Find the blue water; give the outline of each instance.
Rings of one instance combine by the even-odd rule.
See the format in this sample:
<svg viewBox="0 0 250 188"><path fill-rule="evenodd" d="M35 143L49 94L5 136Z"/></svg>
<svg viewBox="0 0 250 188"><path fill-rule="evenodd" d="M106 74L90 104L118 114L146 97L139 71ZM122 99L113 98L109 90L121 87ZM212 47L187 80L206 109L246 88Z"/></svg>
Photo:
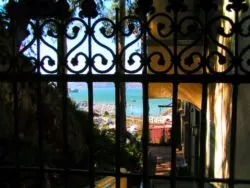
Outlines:
<svg viewBox="0 0 250 188"><path fill-rule="evenodd" d="M143 109L142 92L142 88L134 87L127 87L126 90L126 112L128 116L142 116L143 114ZM94 87L94 104L99 104L97 103L106 104L115 104L115 88L113 87ZM160 107L159 109L158 105L167 105L171 103L171 99L149 99L149 115L154 116L158 116L160 112ZM75 101L77 102L84 101L88 101L88 91L85 87L85 89L81 89L78 93L69 93L70 97Z"/></svg>

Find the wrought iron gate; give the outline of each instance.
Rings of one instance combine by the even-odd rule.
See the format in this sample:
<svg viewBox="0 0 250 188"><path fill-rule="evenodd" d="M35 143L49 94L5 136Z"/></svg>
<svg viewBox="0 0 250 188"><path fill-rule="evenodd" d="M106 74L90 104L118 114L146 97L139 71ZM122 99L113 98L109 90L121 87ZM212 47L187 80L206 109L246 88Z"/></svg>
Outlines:
<svg viewBox="0 0 250 188"><path fill-rule="evenodd" d="M1 92L0 96L1 104L1 175L1 187L20 187L23 181L28 185L36 187L79 187L87 185L94 188L97 177L111 176L116 178L116 187L120 186L121 178L126 177L130 180L141 180L143 187L152 187L152 181L164 186L177 187L189 186L196 187L205 187L212 184L218 187L236 187L250 184L250 178L238 177L235 173L237 122L237 111L239 87L246 87L241 84L249 84L249 46L246 41L249 37L249 7L247 2L243 0L216 1L208 1L187 1L186 5L183 0L176 0L167 2L163 12L159 12L160 5L154 2L158 6L155 10L150 1L138 1L135 15L129 15L119 19L119 10L112 14L113 18L94 18L93 10L89 12L79 10L79 15L72 18L63 18L59 14L57 19L51 18L44 18L51 15L31 15L13 11L8 17L2 18L0 31L1 37L0 68ZM95 139L93 99L94 95L94 82L109 82L114 84L115 90L115 153L108 154L115 159L115 167L113 171L97 170L94 157L95 153L104 151L96 151L94 145ZM149 174L149 101L150 97L164 97L165 95L172 98L172 104L171 161L171 174L162 176ZM142 87L143 104L142 155L142 171L126 173L120 171L122 156L121 150L124 146L125 102L125 85L129 82L140 83ZM198 132L198 174L178 175L177 170L177 145L176 141L178 118L178 98L191 102L200 108L201 117ZM221 125L226 127L224 140L220 146L226 150L222 158L229 168L220 170L221 174L217 176L214 168L211 176L208 165L212 154L207 145L212 143L208 135L208 129L211 137L218 139L212 132L208 117L216 119L216 112L226 118L221 121ZM87 84L88 94L88 106L87 123L68 98L67 82L83 82ZM217 103L216 96L221 99L222 109L217 111L212 110ZM78 167L71 161L75 157L87 162L81 162ZM86 181L75 186L70 183L78 181L75 176ZM73 127L74 121L79 121L85 128ZM61 181L60 185L52 184L53 178ZM86 141L79 135L81 130L86 137ZM48 161L53 159L54 166L48 166ZM54 145L46 142L52 140L59 148L55 148ZM77 156L78 149L82 151L81 156ZM27 144L31 149L25 150ZM225 112L231 114L226 117Z"/></svg>

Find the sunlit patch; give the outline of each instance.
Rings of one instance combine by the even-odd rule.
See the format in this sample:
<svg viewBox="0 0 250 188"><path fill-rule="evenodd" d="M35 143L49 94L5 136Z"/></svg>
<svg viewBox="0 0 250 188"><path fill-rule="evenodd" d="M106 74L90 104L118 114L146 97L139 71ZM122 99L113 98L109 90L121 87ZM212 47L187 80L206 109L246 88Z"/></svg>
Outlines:
<svg viewBox="0 0 250 188"><path fill-rule="evenodd" d="M224 155L223 152L223 142L224 144L223 135L223 126L225 126L224 122L222 120L222 112L223 108L222 103L222 84L217 84L215 90L215 94L216 98L215 99L215 103L214 107L215 117L214 122L216 126L215 127L215 139L216 137L215 144L215 157L214 168L215 172L214 173L216 177L218 177L222 178L222 164Z"/></svg>
<svg viewBox="0 0 250 188"><path fill-rule="evenodd" d="M210 98L208 99L207 112L207 121L208 129L207 127L206 150L207 150L206 155L207 160L206 161L206 166L213 169L213 173L216 178L229 178L229 166L228 162L229 158L228 153L229 153L228 144L230 129L229 131L231 120L231 94L232 88L230 84L219 83L215 84L213 88L210 89L214 91L213 95L209 94ZM209 149L210 148L211 140L210 133L211 135L211 124L210 122L214 123L215 127L214 140L215 145L214 152L214 156ZM223 0L223 14L228 17L234 21L235 17L233 11L230 12L226 10L226 6L229 4L229 0ZM232 41L232 37L223 37L221 34L218 38L218 42L226 46L230 46ZM225 20L221 22L221 26L224 30L225 33L231 33L232 25ZM215 71L219 72L223 72L227 68L228 64L222 64L216 63ZM226 51L219 47L217 49L223 56L227 57ZM214 158L214 164L210 164L210 157ZM220 187L220 185L213 184L217 187ZM219 60L217 58L217 63Z"/></svg>
<svg viewBox="0 0 250 188"><path fill-rule="evenodd" d="M211 144L210 141L210 119L211 119L209 111L210 107L209 99L207 99L207 110L208 108L206 116L207 120L207 130L206 135L207 133L206 138L206 151L207 149L206 156L206 174L207 176L209 174L208 170L211 164L210 165L210 160L207 159L210 159L211 155L210 157L210 150L209 152L210 144Z"/></svg>

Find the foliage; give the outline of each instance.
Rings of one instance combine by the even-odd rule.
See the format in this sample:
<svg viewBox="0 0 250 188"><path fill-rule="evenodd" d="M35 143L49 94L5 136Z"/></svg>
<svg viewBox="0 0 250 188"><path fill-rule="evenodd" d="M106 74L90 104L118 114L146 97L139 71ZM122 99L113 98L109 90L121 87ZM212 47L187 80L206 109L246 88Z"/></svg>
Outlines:
<svg viewBox="0 0 250 188"><path fill-rule="evenodd" d="M104 117L108 117L109 116L109 112L107 111L104 112Z"/></svg>
<svg viewBox="0 0 250 188"><path fill-rule="evenodd" d="M95 0L97 6L97 10L101 16L109 17L108 15L118 7L119 7L119 0ZM84 0L67 0L67 1L69 5L69 10L72 14L73 16L77 14L79 11L80 6L83 1L86 1ZM130 15L134 11L136 3L136 1L132 0L127 0L123 1L126 2L127 11ZM0 7L0 14L2 15L6 15L5 5L7 5L8 1L6 0L0 0L0 5L3 5L1 6ZM18 2L30 3L33 0L19 0ZM111 6L108 6L108 10L107 8L107 4L111 4Z"/></svg>
<svg viewBox="0 0 250 188"><path fill-rule="evenodd" d="M33 82L21 83L17 85L18 95L18 119L20 146L20 163L25 166L38 166L40 159L40 151L38 145L38 131L39 127L37 118L39 118L43 132L43 159L47 167L55 167L59 168L64 167L65 161L63 147L63 110L62 106L63 98L57 87L43 83L41 86L41 90L42 101L39 102L37 96L37 85ZM77 110L76 105L69 99L67 99L67 114L68 136L68 165L72 168L88 168L89 162L89 145L88 141L89 129L87 121L87 114L81 111ZM14 104L12 90L12 85L8 83L1 83L0 90L1 123L0 132L1 166L6 165L14 165L16 160L14 128ZM115 166L115 129L101 131L93 124L93 156L98 169L112 170ZM131 171L138 170L134 168L139 166L140 152L139 147L135 144L130 143L121 148L121 156L123 156L122 166Z"/></svg>
<svg viewBox="0 0 250 188"><path fill-rule="evenodd" d="M102 165L107 166L107 164L113 163L113 166L109 166L113 168L115 167L115 143L116 142L115 137L115 129L103 129L105 130L95 132L98 135L98 134L101 136L97 136L94 144L96 153L95 152L95 157L97 157L97 161L102 162L98 164L97 165L100 169ZM127 137L128 141L120 148L120 153L121 159L120 157L121 167L125 168L129 171L140 171L141 165L141 159L142 155L141 146L139 142L129 133L127 131L128 136ZM105 147L99 147L103 145L107 146ZM113 170L111 169L105 169L108 170ZM108 162L107 160L108 157Z"/></svg>

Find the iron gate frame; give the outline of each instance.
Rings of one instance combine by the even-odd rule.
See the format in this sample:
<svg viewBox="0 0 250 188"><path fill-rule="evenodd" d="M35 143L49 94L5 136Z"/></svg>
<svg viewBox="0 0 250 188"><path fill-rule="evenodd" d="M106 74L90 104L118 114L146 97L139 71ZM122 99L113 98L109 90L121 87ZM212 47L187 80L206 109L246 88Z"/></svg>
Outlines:
<svg viewBox="0 0 250 188"><path fill-rule="evenodd" d="M107 18L99 18L93 22L91 17L84 20L79 18L61 19L48 19L41 23L38 21L29 23L34 31L34 40L26 46L20 52L16 48L17 37L18 35L17 30L13 29L9 38L12 42L12 53L5 55L1 54L1 58L8 61L6 69L0 71L0 78L1 82L8 82L13 84L14 119L17 158L15 167L0 167L1 171L8 170L13 170L18 174L22 171L32 171L41 173L41 182L45 172L61 172L65 173L65 177L72 173L79 173L89 176L90 182L90 187L94 187L94 179L96 175L107 175L116 177L116 186L120 187L120 177L131 177L142 178L145 187L149 187L149 179L162 179L171 181L171 187L176 187L176 181L194 181L199 182L199 187L204 187L205 182L217 182L226 183L231 187L237 184L250 184L250 179L243 180L235 178L235 158L236 136L237 108L238 88L239 84L250 83L249 71L243 67L243 55L239 50L239 37L248 37L250 33L244 34L242 30L243 23L248 17L240 19L239 15L248 9L247 3L242 0L231 0L227 8L235 13L235 21L226 16L219 15L216 19L209 21L209 12L217 5L211 1L202 2L200 11L203 11L204 15L202 21L196 17L189 17L198 24L199 35L202 42L203 49L203 53L199 54L200 60L200 64L198 68L194 70L186 70L181 66L182 59L178 52L178 43L180 32L180 26L179 15L186 11L187 7L182 0L177 0L171 2L166 8L168 12L155 14L154 17L165 15L171 21L171 32L166 36L173 35L173 50L171 53L171 66L174 70L174 74L169 74L168 70L160 71L154 70L150 61L147 41L149 36L153 36L150 29L150 23L153 19L147 19L145 11L141 15L129 16L119 19L117 9L115 21ZM149 109L148 101L149 97L148 88L150 83L171 83L173 86L173 109L172 118L173 126L177 120L177 107L178 85L182 83L198 83L202 85L201 125L200 136L200 172L199 176L193 177L181 177L176 175L176 147L174 135L176 135L174 125L173 128L172 143L171 172L171 176L150 176L148 173L148 159ZM68 145L68 138L67 111L66 107L67 101L67 82L85 82L88 84L89 104L88 124L93 126L93 82L110 82L115 83L116 109L116 170L114 173L110 172L95 172L93 157L90 156L91 164L89 170L81 170L69 169L67 165ZM230 167L230 177L226 179L222 178L209 178L205 176L206 120L208 89L208 85L212 83L227 83L232 84L233 88L232 101L231 140ZM141 175L135 174L125 174L120 172L120 136L121 132L119 124L119 116L120 112L119 105L119 98L120 94L119 85L127 82L140 82L143 86L143 139L142 143L143 147L143 171ZM41 87L41 82L55 82L62 83L63 105L63 124L65 168L61 169L44 168L42 135L43 129L41 122L40 111L39 107L42 102ZM19 144L18 99L17 83L24 82L31 80L38 84L37 97L38 95L38 105L37 114L39 126L39 138L40 166L32 168L21 167L18 160ZM232 29L230 35L222 31L218 31L217 35L221 35L225 37L234 38L234 50L225 47L223 48L231 52L231 57L227 57L231 63L226 71L216 72L209 63L209 59L212 52L208 54L210 33L208 27L220 19L224 19L230 22ZM94 35L96 24L102 21L106 21L110 23L113 30L111 34L105 37L115 37L116 50L113 53L113 66L116 70L115 74L109 74L105 73L93 74L93 69L98 71L98 67L95 67L95 61L92 46L93 41L98 42ZM88 54L85 54L86 60L86 69L89 70L87 74L80 74L80 72L70 70L68 63L69 52L64 52L64 37L71 38L67 33L67 25L75 20L79 20L86 29L84 40L88 41ZM128 36L132 33L134 29L128 28L128 33L123 31L123 23L127 20L137 20L141 29L137 37L138 41L141 37L143 42L141 53L136 54L141 60L140 70L142 70L142 74L135 74L128 71L122 61L122 57L126 50L125 47L121 54L118 49L120 36ZM52 75L48 70L46 74L42 74L41 69L46 72L44 68L44 63L40 56L40 43L44 40L42 37L42 30L45 24L51 22L55 23L58 28L58 40L60 45L57 50L58 68ZM37 56L31 70L23 70L16 62L22 58L22 53L31 46L35 42L37 42ZM6 21L1 24L3 29L10 28L18 28L18 22L10 22ZM93 130L90 125L89 134L90 153L94 153L91 148ZM142 10L150 10L152 6L146 5ZM158 44L163 45L161 41L153 38ZM105 49L109 49L108 46L99 42ZM180 68L186 74L179 74ZM70 71L72 75L59 69ZM159 28L158 33L165 37ZM106 57L100 52L102 60ZM191 28L188 33L195 32ZM242 50L247 51L248 47ZM214 56L221 56L218 53ZM148 70L154 73L149 74ZM67 180L64 186L67 187ZM196 45L198 40L192 45Z"/></svg>

